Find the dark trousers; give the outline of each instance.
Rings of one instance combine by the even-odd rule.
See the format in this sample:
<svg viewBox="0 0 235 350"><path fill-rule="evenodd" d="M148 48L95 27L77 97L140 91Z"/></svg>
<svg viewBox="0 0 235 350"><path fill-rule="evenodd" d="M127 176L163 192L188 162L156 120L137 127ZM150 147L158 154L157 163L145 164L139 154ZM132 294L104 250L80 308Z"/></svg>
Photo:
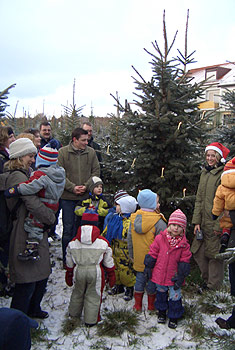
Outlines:
<svg viewBox="0 0 235 350"><path fill-rule="evenodd" d="M5 273L4 269L7 268L9 256L9 242L2 244L0 250L0 261L3 267L4 268L0 268L0 287L1 285L3 290L7 284L7 277Z"/></svg>
<svg viewBox="0 0 235 350"><path fill-rule="evenodd" d="M54 236L56 233L56 227L58 223L60 211L61 209L61 201L59 201L59 207L56 213L55 214L56 219L54 225L52 226L51 227L50 231L48 235L48 237Z"/></svg>
<svg viewBox="0 0 235 350"><path fill-rule="evenodd" d="M40 281L30 283L26 283L20 284L16 283L14 293L12 298L11 307L12 308L19 310L23 312L28 315L40 312L41 310L40 304L46 289L47 281L49 279L45 279Z"/></svg>
<svg viewBox="0 0 235 350"><path fill-rule="evenodd" d="M235 308L234 306L232 313L232 314L227 321L227 323L228 323L230 327L234 329L235 327Z"/></svg>
<svg viewBox="0 0 235 350"><path fill-rule="evenodd" d="M76 234L76 229L75 218L76 216L74 212L77 201L73 200L65 200L61 199L62 216L63 226L62 244L63 260L64 264L66 261L66 249L69 242L73 239Z"/></svg>
<svg viewBox="0 0 235 350"><path fill-rule="evenodd" d="M230 264L229 265L229 277L231 288L231 295L234 296L235 296L235 262L234 262Z"/></svg>

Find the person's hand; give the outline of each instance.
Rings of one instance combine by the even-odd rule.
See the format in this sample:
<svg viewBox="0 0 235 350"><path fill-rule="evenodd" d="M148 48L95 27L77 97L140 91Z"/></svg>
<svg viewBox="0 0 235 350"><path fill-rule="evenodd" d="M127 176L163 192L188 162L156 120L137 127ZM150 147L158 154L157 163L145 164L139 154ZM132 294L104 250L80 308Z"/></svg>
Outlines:
<svg viewBox="0 0 235 350"><path fill-rule="evenodd" d="M73 268L66 267L66 271L67 269L65 277L66 284L70 287L74 286L73 285Z"/></svg>
<svg viewBox="0 0 235 350"><path fill-rule="evenodd" d="M14 185L16 186L13 186L4 191L4 195L6 198L17 197L15 196L20 196L20 194L18 190L18 185Z"/></svg>
<svg viewBox="0 0 235 350"><path fill-rule="evenodd" d="M196 235L196 231L199 230L197 231L201 231L200 225L198 223L196 226L195 224L194 231L194 235Z"/></svg>
<svg viewBox="0 0 235 350"><path fill-rule="evenodd" d="M85 193L86 189L86 186L78 185L80 186L75 186L73 190L73 191L76 195L80 195L84 193Z"/></svg>

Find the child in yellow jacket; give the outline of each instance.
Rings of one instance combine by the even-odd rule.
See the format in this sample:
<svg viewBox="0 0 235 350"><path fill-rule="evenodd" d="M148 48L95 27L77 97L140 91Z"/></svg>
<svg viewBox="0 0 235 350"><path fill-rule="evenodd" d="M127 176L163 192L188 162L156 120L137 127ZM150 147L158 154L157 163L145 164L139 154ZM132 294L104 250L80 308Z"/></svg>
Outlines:
<svg viewBox="0 0 235 350"><path fill-rule="evenodd" d="M235 157L225 164L224 170L221 176L221 184L217 189L214 200L213 205L212 212L214 221L219 216L225 211L229 211L229 215L223 215L220 220L220 225L223 231L221 238L221 247L220 252L222 252L227 248L230 235L230 230L235 224Z"/></svg>

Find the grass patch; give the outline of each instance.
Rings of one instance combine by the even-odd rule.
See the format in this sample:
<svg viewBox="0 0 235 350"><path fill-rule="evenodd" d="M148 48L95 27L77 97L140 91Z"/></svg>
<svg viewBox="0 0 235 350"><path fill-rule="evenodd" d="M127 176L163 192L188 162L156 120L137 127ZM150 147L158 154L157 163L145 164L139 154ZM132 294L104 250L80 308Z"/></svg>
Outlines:
<svg viewBox="0 0 235 350"><path fill-rule="evenodd" d="M125 310L112 311L107 312L104 314L104 318L103 322L98 324L97 327L97 332L99 336L119 337L122 333L126 331L126 332L134 334L136 333L136 327L138 326L139 322L139 318L138 314L124 309Z"/></svg>
<svg viewBox="0 0 235 350"><path fill-rule="evenodd" d="M48 336L47 338L48 333L48 329L41 323L37 329L31 328L31 338L32 344L35 344L39 342L48 342Z"/></svg>
<svg viewBox="0 0 235 350"><path fill-rule="evenodd" d="M61 329L62 333L66 336L70 334L76 329L80 326L81 322L79 318L78 318L72 317L74 318L68 318L63 321Z"/></svg>

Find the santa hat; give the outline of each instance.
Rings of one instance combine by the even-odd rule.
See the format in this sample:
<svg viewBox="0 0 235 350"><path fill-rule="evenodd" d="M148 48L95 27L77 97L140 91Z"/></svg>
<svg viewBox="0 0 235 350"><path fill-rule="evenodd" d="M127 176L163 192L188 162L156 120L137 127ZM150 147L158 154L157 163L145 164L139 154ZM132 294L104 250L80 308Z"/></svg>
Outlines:
<svg viewBox="0 0 235 350"><path fill-rule="evenodd" d="M168 223L168 226L172 224L176 224L180 226L183 230L185 233L187 223L187 219L184 213L179 209L177 209L170 215Z"/></svg>
<svg viewBox="0 0 235 350"><path fill-rule="evenodd" d="M123 198L127 196L129 196L127 192L124 190L120 190L116 192L114 196L114 202L117 202L117 200Z"/></svg>
<svg viewBox="0 0 235 350"><path fill-rule="evenodd" d="M58 157L57 143L52 140L42 148L39 151L36 158L35 166L36 168L40 166L49 166L57 163Z"/></svg>
<svg viewBox="0 0 235 350"><path fill-rule="evenodd" d="M221 160L220 161L224 163L226 158L228 155L230 151L229 149L224 146L220 143L219 142L215 142L210 144L205 148L205 152L207 152L209 150L213 150L220 154L221 158Z"/></svg>
<svg viewBox="0 0 235 350"><path fill-rule="evenodd" d="M140 191L137 197L138 205L139 203L140 208L149 209L155 210L157 207L158 198L157 194L153 192L149 189L145 189Z"/></svg>
<svg viewBox="0 0 235 350"><path fill-rule="evenodd" d="M225 174L231 173L235 173L235 157L229 161L225 164L223 173L222 173L221 177Z"/></svg>

